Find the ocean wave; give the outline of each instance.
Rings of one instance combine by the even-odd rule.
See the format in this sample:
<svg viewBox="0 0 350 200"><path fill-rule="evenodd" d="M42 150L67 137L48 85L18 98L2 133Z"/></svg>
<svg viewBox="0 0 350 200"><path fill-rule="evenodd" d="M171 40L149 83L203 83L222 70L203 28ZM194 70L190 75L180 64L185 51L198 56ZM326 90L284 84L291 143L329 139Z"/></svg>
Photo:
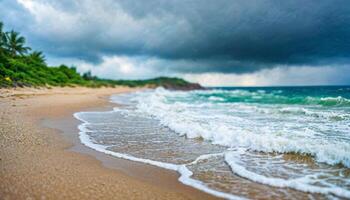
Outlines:
<svg viewBox="0 0 350 200"><path fill-rule="evenodd" d="M316 105L328 107L350 107L350 99L340 96L333 97L321 96L310 96L298 94L285 94L279 90L273 90L268 92L264 90L260 90L252 91L240 89L235 90L219 90L201 91L197 91L191 92L195 95L202 97L208 98L209 100L214 99L220 99L221 102L225 102L229 103L236 102L257 103L268 104L279 104L302 105ZM183 95L182 92L178 94Z"/></svg>
<svg viewBox="0 0 350 200"><path fill-rule="evenodd" d="M300 126L299 122L289 121L287 127L285 122L280 123L285 127L275 127L261 119L254 121L249 118L256 118L253 112L250 116L238 117L234 115L220 113L225 111L225 106L217 113L218 110L211 110L212 107L203 108L198 110L194 109L192 103L180 102L168 102L172 97L180 98L181 95L188 95L184 93L171 92L163 89L158 89L153 92L145 94L148 97L142 96L136 97L138 110L142 112L147 113L160 121L163 125L168 127L176 132L180 135L190 138L202 138L215 144L230 147L244 147L252 150L266 152L291 153L307 154L313 156L317 162L323 162L332 165L341 164L350 168L350 143L338 140L331 140L327 137L324 137L322 132L313 131L309 129L307 124ZM280 112L301 112L310 115L322 115L319 113L315 113L302 109L281 108ZM339 124L345 127L342 129L348 129L345 124ZM276 116L276 121L280 119ZM238 109L234 112L240 112Z"/></svg>
<svg viewBox="0 0 350 200"><path fill-rule="evenodd" d="M203 182L191 178L196 169L190 166L202 163L214 156L221 156L221 164L223 158L234 174L258 183L269 185L274 187L291 188L301 191L350 198L348 187L350 182L344 181L348 175L337 174L339 175L330 174L331 178L320 185L318 181L323 181L322 174L328 173L314 166L326 166L326 169L346 169L350 168L350 139L349 134L350 114L346 105L347 99L340 96L336 97L286 97L284 91L258 90L254 91L242 90L217 90L182 92L176 91L169 91L162 88L153 90L131 93L124 95L111 97L111 101L128 105L127 109L120 107L97 117L96 115L88 116L94 123L93 127L81 116L85 113L76 113L75 117L84 122L79 128L82 143L98 151L118 157L149 164L179 172L181 176L179 180L183 183L220 197L234 199L240 197L212 189ZM127 126L120 133L136 133L144 131L145 123L138 129L138 121L149 120L171 132L174 138L169 141L177 141L178 137L173 133L190 138L203 138L211 147L220 147L219 152L212 151L204 153L196 154L191 160L180 164L172 164L173 160L156 161L159 157L145 156L135 156L109 150L109 146L97 144L91 131L91 127L108 137L110 137L102 131L116 128L120 131L120 119L115 125L111 124L104 128L98 123L105 123L105 119L116 118L109 114L115 112L126 121L137 121L136 124ZM305 163L297 163L293 160L288 165L283 156L290 153L303 155L312 161L313 167L309 168ZM267 155L266 165L261 164L261 155ZM276 173L276 169L288 174L287 178ZM303 176L296 175L295 169L303 170ZM339 184L333 182L334 178L343 181ZM181 149L192 145L188 143L184 143ZM270 155L277 155L278 159L272 160ZM257 162L259 167L255 168ZM181 138L185 141L192 141ZM155 129L151 127L151 132ZM156 136L158 141L160 136Z"/></svg>
<svg viewBox="0 0 350 200"><path fill-rule="evenodd" d="M162 162L148 159L144 158L139 158L128 154L115 152L108 149L109 145L101 145L94 141L95 140L86 133L90 131L86 128L90 123L84 119L83 114L93 113L91 112L79 112L74 114L75 118L83 122L83 124L79 125L78 128L80 130L79 134L79 138L82 143L86 146L100 152L119 158L126 159L132 161L139 162L151 165L170 170L176 171L180 174L179 181L184 184L200 190L218 197L233 200L244 200L245 198L212 189L207 186L202 182L197 180L190 177L194 174L185 166L188 165L195 164L199 161L203 159L207 159L212 156L216 156L219 154L214 154L204 155L200 156L191 163L179 165L175 164Z"/></svg>
<svg viewBox="0 0 350 200"><path fill-rule="evenodd" d="M349 106L350 104L350 99L345 98L340 96L336 97L325 97L320 99L322 105L331 106L335 105L338 106Z"/></svg>
<svg viewBox="0 0 350 200"><path fill-rule="evenodd" d="M244 154L247 150L240 148L235 151L226 152L224 157L226 162L227 162L234 173L242 177L246 178L255 182L276 187L280 187L284 188L286 187L295 189L300 191L307 192L325 194L333 194L340 197L346 198L350 198L350 191L340 187L335 186L329 187L319 186L312 184L315 182L314 177L319 176L316 174L311 174L297 178L288 179L269 177L256 173L247 169L243 165L239 164L240 162L240 154ZM316 178L316 181L320 181L320 180Z"/></svg>

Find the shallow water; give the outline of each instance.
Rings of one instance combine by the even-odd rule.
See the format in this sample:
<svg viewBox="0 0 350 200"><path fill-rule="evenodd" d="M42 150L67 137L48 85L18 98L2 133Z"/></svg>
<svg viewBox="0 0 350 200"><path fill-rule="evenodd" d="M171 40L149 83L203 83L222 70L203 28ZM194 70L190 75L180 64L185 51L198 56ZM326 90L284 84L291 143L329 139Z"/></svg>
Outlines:
<svg viewBox="0 0 350 200"><path fill-rule="evenodd" d="M180 181L184 183L218 196L232 199L241 198L249 198L264 199L269 198L292 199L319 198L350 198L350 89L346 87L298 87L296 88L220 88L204 91L177 92L161 89L112 96L111 101L125 105L108 112L86 112L76 113L76 117L85 122L80 127L80 137L83 143L95 149L112 155L176 170L181 174Z"/></svg>

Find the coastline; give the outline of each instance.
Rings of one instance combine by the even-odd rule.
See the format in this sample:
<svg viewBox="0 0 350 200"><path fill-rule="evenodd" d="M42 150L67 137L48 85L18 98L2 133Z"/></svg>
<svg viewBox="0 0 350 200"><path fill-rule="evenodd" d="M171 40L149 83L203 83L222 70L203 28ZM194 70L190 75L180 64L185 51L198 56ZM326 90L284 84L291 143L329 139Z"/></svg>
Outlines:
<svg viewBox="0 0 350 200"><path fill-rule="evenodd" d="M109 110L113 106L108 102L108 98L111 94L136 90L132 88L119 87L117 88L102 88L98 89L80 88L26 89L12 90L1 89L0 107L1 105L0 118L1 123L0 130L0 143L1 147L0 158L0 195L6 199L42 198L53 199L67 198L112 199L131 198L140 199L216 199L216 198L193 188L184 185L177 181L179 176L177 173L152 166L116 158L95 151L81 144L78 138L78 131L77 126L80 122L73 117L73 113L80 111L99 110Z"/></svg>

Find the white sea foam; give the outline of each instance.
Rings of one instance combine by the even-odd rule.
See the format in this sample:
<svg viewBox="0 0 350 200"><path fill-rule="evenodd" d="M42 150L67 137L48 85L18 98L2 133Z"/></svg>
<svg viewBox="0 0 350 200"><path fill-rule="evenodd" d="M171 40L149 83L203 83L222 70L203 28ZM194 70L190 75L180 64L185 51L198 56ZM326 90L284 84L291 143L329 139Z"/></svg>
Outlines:
<svg viewBox="0 0 350 200"><path fill-rule="evenodd" d="M184 135L190 138L195 138L200 137L215 144L231 147L243 147L262 152L294 153L307 154L315 157L318 162L324 162L331 165L340 163L350 168L350 142L339 140L331 140L327 137L320 136L330 127L324 122L320 123L317 119L310 119L308 118L304 121L313 120L306 124L295 122L303 117L293 118L287 121L279 119L279 115L274 116L270 114L272 121L265 122L266 115L262 115L260 119L254 119L259 117L254 111L246 109L240 110L235 108L236 104L231 107L226 106L221 106L216 104L205 108L196 109L196 105L184 102L169 102L169 99L180 97L187 94L183 92L172 92L162 89L158 89L154 92L144 93L134 98L137 103L137 108L142 112L147 113L159 120L165 126L169 127L180 135ZM279 109L283 112L301 112L309 115L328 115L322 111L312 113L312 112L302 108L287 109ZM337 129L346 131L350 128L347 123L339 123ZM310 129L309 126L313 123L317 124L317 129ZM228 113L228 109L232 109L232 112L237 112L236 116ZM237 115L243 112L241 117ZM268 107L264 109L273 110ZM332 113L328 113L329 117Z"/></svg>
<svg viewBox="0 0 350 200"><path fill-rule="evenodd" d="M337 96L339 97L327 97L319 98L309 97L306 99L308 104L318 104L328 106L349 106L350 104L350 99L345 98L341 96Z"/></svg>
<svg viewBox="0 0 350 200"><path fill-rule="evenodd" d="M179 172L181 182L219 197L234 199L241 198L236 196L209 188L203 182L190 178L193 174L187 166L197 163L201 160L216 156L224 156L226 162L231 168L233 173L258 183L265 184L275 187L287 187L306 192L325 194L331 194L341 197L350 198L349 190L345 187L339 187L335 185L326 183L326 187L316 186L309 176L287 179L265 176L251 170L239 162L239 156L247 150L252 151L271 153L295 153L314 156L314 161L331 165L341 164L350 168L350 142L349 131L350 115L348 110L338 109L325 109L317 103L337 106L346 104L347 99L341 97L333 98L306 98L311 105L291 105L265 104L238 102L226 103L224 97L217 97L218 94L230 97L248 96L252 99L260 99L264 95L269 97L273 95L265 91L248 92L244 90L224 91L220 90L185 92L172 92L161 88L154 91L138 92L121 96L112 96L111 101L118 103L130 102L133 114L155 118L160 124L169 128L180 135L189 138L201 138L214 144L237 150L224 153L204 155L200 156L193 162L181 165L156 161L149 159L136 157L123 153L119 153L109 150L108 146L99 144L89 137L86 127L89 123L78 116L82 114L77 112L74 116L84 122L79 128L82 143L98 151L117 157L149 164ZM117 112L123 115L127 116L131 113L121 108L115 108L113 112ZM276 96L284 101L284 97ZM282 91L275 93L280 95Z"/></svg>
<svg viewBox="0 0 350 200"><path fill-rule="evenodd" d="M245 198L222 192L214 190L208 187L202 182L191 178L193 174L185 165L179 165L168 163L156 161L148 159L139 158L129 155L108 150L108 146L95 143L92 138L90 138L88 134L86 134L87 130L86 127L89 123L83 119L80 115L87 112L77 112L79 113L74 113L74 117L83 122L83 123L78 126L79 130L80 130L79 135L80 141L86 146L100 152L116 157L152 165L170 170L176 171L180 174L179 181L186 185L190 186L205 192L221 198L236 200L246 199ZM217 154L212 155L203 155L198 158L193 162L188 164L193 164L199 161L199 160L208 158L211 156L217 156Z"/></svg>
<svg viewBox="0 0 350 200"><path fill-rule="evenodd" d="M248 170L243 166L238 164L240 156L240 154L244 154L247 149L239 148L234 151L232 151L225 153L225 160L229 165L234 173L242 177L246 178L255 182L264 184L269 185L275 187L286 187L295 189L300 191L307 192L325 194L333 194L339 196L339 197L350 198L350 191L339 187L321 187L313 185L307 182L310 181L308 176L300 177L302 178L288 179L276 178L264 176L253 172ZM315 177L315 174L311 175Z"/></svg>
<svg viewBox="0 0 350 200"><path fill-rule="evenodd" d="M212 96L208 98L210 99L208 100L215 101L224 101L224 99L219 97Z"/></svg>

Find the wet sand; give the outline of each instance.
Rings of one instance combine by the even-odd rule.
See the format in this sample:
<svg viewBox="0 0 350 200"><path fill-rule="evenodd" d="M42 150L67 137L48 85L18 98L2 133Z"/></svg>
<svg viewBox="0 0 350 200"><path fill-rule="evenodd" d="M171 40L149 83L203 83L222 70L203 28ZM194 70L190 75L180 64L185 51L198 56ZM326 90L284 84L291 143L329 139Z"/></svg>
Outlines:
<svg viewBox="0 0 350 200"><path fill-rule="evenodd" d="M90 110L109 110L113 107L108 101L108 97L115 93L131 91L136 89L124 88L114 88L91 89L83 88L22 89L12 90L0 89L0 199L7 199L216 199L216 198L190 187L183 185L177 181L178 173L143 164L116 158L94 151L79 143L77 126L80 122L73 118L72 114L79 111Z"/></svg>

